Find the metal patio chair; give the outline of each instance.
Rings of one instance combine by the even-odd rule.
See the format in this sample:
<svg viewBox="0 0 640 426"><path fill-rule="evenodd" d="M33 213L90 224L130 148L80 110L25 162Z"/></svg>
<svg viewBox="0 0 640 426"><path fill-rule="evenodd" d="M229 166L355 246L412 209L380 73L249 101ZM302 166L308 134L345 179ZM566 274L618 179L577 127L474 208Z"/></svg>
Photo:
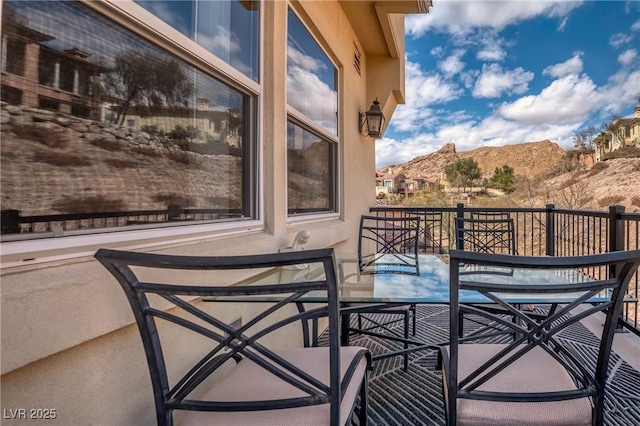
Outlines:
<svg viewBox="0 0 640 426"><path fill-rule="evenodd" d="M518 255L516 243L514 223L508 212L488 211L480 211L478 212L471 212L469 218L463 217L456 217L455 226L458 250L464 250L473 252L507 254ZM501 313L509 314L494 304L478 305L478 308L484 309L495 314ZM528 304L521 307L532 312L535 308L535 305ZM463 316L459 320L461 325L460 331L462 334L463 328ZM471 318L474 323L478 321L475 319ZM483 325L491 327L487 323Z"/></svg>
<svg viewBox="0 0 640 426"><path fill-rule="evenodd" d="M443 374L443 391L448 425L538 424L551 425L602 425L604 403L612 341L628 283L640 264L640 251L625 251L583 256L566 257L518 256L455 251L450 252L450 345L442 347L439 361ZM472 281L471 276L462 274L460 269L470 267L517 268L573 271L556 284L528 283L497 279ZM586 353L563 338L562 333L581 326L579 322L585 318L598 313L605 313L604 330L596 337L600 343L596 354ZM496 335L489 337L479 334L459 338L459 317L462 312L485 317L513 331L517 337L496 342ZM503 298L542 295L560 297L562 302L556 311L545 317L532 316L530 312L517 309ZM469 291L482 294L519 319L515 322L459 301ZM589 278L577 271L596 267L610 271L610 278L598 279ZM604 296L605 302L592 305L586 301L597 295Z"/></svg>
<svg viewBox="0 0 640 426"><path fill-rule="evenodd" d="M359 275L370 274L419 274L418 249L420 226L420 218L416 216L390 217L382 217L363 215L360 221L358 251L358 267ZM378 337L384 338L384 332L392 336L398 333L389 328L400 322L404 324L401 338L408 339L410 331L414 336L416 332L416 307L413 303L403 305L371 305L370 309L365 310L359 309L357 316L358 327L350 327L349 331L354 334L374 334ZM403 354L404 370L408 370L408 354ZM380 316L391 318L379 321ZM358 304L351 304L351 306L365 306ZM408 349L406 341L403 346Z"/></svg>
<svg viewBox="0 0 640 426"><path fill-rule="evenodd" d="M146 355L153 388L158 425L173 425L174 411L181 410L181 425L239 424L273 425L290 424L345 425L351 422L358 398L360 402L358 418L360 426L367 422L367 372L370 366L370 355L367 349L358 347L340 347L339 305L333 249L310 250L275 254L207 257L149 254L101 249L94 255L122 286L134 313ZM328 347L298 347L290 349L275 349L263 340L277 331L291 333L291 330L309 332L309 325L319 319L328 322ZM222 311L220 303L204 303L201 297L216 298L225 303L251 303L250 297L273 297L274 303L252 305L254 316L239 324L217 317ZM252 285L230 285L232 272L255 274L270 267L285 267L277 282ZM319 291L326 292L329 302L315 305L310 309L296 311L294 304L308 293ZM166 342L185 338L187 334L193 338L205 338L199 354L193 345L183 343L167 348ZM286 270L288 266L309 265L317 264L324 273L305 280L304 270ZM281 282L283 275L295 278ZM170 336L164 335L169 328L175 333Z"/></svg>

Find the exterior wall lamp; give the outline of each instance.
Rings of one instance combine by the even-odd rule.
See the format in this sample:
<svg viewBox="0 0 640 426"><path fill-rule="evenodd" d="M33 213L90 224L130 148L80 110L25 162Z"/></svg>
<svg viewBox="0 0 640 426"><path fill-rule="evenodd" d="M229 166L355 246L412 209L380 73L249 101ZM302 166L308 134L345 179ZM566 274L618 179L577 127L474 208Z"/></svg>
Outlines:
<svg viewBox="0 0 640 426"><path fill-rule="evenodd" d="M376 98L367 112L359 114L359 130L362 135L377 138L381 137L385 119L384 115L381 110L379 101Z"/></svg>

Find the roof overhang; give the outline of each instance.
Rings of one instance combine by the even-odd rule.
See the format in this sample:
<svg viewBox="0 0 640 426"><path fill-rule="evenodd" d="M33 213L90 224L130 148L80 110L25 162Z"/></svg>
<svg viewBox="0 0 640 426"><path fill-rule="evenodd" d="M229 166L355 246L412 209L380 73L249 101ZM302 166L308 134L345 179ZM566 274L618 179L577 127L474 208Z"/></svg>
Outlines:
<svg viewBox="0 0 640 426"><path fill-rule="evenodd" d="M405 14L414 14L427 13L432 5L431 0L388 0L384 1L366 0L342 0L340 3L364 50L366 55L376 55L397 58L404 53L404 30L403 19Z"/></svg>

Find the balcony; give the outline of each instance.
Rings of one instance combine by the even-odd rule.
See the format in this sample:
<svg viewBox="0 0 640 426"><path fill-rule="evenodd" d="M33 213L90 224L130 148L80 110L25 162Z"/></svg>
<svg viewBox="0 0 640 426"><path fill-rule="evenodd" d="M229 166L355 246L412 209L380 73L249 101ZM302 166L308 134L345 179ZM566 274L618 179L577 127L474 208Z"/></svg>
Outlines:
<svg viewBox="0 0 640 426"><path fill-rule="evenodd" d="M639 248L640 213L626 213L622 206L611 206L607 212L565 210L549 205L544 208L500 208L500 212L509 214L514 220L518 253L528 255L585 255L617 250ZM377 362L370 377L370 424L445 424L441 371L436 368L437 354L434 350L415 352L410 355L408 371L404 371L402 357L388 358ZM605 405L605 425L631 425L640 424L640 348L640 334L638 301L626 303L619 321L619 330L614 339L611 363L612 373L609 379ZM421 217L421 251L444 253L458 245L454 229L454 218L475 212L496 210L472 208L460 204L451 208L381 207L370 208L371 213L380 216L417 215ZM425 341L444 341L448 339L449 312L446 306L424 305L417 308L417 339ZM596 351L589 343L591 332L602 326L601 322L596 318L568 331L563 337L579 351ZM401 349L399 344L373 337L361 336L351 340L353 344L365 346L375 353ZM628 295L637 300L639 293L639 274L637 271L629 286ZM544 305L535 309L546 309Z"/></svg>

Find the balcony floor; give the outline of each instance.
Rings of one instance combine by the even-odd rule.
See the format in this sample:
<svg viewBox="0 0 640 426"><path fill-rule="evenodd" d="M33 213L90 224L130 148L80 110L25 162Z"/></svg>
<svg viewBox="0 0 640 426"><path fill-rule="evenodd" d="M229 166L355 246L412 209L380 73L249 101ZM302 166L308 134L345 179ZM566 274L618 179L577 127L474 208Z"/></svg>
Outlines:
<svg viewBox="0 0 640 426"><path fill-rule="evenodd" d="M423 351L410 355L410 365L407 372L403 371L403 357L390 358L376 362L370 378L369 421L371 425L443 425L445 417L442 396L442 385L441 372L436 369L437 351ZM627 332L627 335L617 334L614 340L614 351L610 363L613 373L609 379L606 398L605 425L640 425L640 373L638 365L640 361L640 338ZM418 305L416 338L425 341L446 341L448 337L448 307L437 305ZM585 326L573 326L561 335L579 351L596 355L596 339ZM372 353L383 353L392 348L399 348L400 344L377 338L359 335L351 337L351 344L368 347ZM621 357L616 352L617 347L626 354ZM623 340L624 347L618 345L618 340ZM627 362L630 353L633 359Z"/></svg>

